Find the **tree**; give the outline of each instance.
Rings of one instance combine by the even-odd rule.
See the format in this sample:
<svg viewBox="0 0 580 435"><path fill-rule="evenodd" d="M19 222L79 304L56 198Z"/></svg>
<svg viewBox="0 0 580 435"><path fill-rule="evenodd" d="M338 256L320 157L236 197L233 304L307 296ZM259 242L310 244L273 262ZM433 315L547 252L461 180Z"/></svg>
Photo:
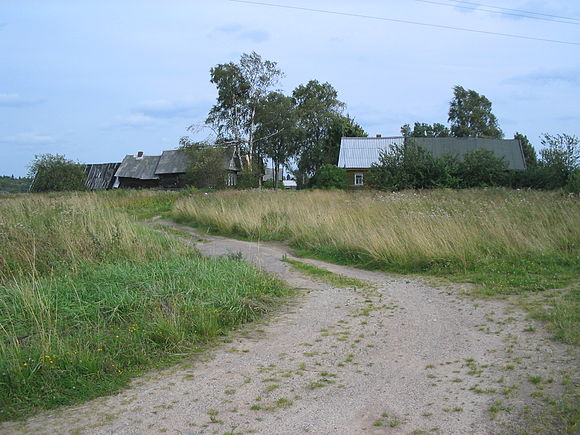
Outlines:
<svg viewBox="0 0 580 435"><path fill-rule="evenodd" d="M479 94L473 90L467 90L460 86L454 86L454 96L450 103L450 107L448 115L448 121L451 125L451 134L455 137L477 137L494 138L499 139L503 138L503 133L499 127L496 117L492 112L492 103L484 96Z"/></svg>
<svg viewBox="0 0 580 435"><path fill-rule="evenodd" d="M257 139L255 135L256 123L256 113L260 104L266 96L276 85L283 74L275 62L264 60L256 52L241 55L239 65L232 62L220 64L210 70L211 82L217 86L218 94L216 103L209 112L206 123L214 128L220 139L228 138L235 145L238 155L246 154L251 171L253 158L256 154L254 145Z"/></svg>
<svg viewBox="0 0 580 435"><path fill-rule="evenodd" d="M551 135L546 133L542 136L541 143L544 147L540 152L540 166L544 169L547 182L545 187L552 188L563 187L567 182L570 176L580 165L580 154L579 139L573 135L563 134Z"/></svg>
<svg viewBox="0 0 580 435"><path fill-rule="evenodd" d="M185 182L189 185L200 188L210 188L217 189L225 187L225 179L226 173L225 166L225 162L228 156L228 150L230 154L234 151L222 145L211 145L207 143L190 141L187 137L181 138L181 150L187 153L190 158L191 162L185 175Z"/></svg>
<svg viewBox="0 0 580 435"><path fill-rule="evenodd" d="M266 97L258 108L256 115L257 126L256 131L256 136L262 138L259 146L261 151L268 157L272 159L274 172L274 188L277 188L280 166L287 165L289 160L297 151L296 146L298 131L296 124L297 120L297 113L294 103L294 99L277 92L272 92Z"/></svg>
<svg viewBox="0 0 580 435"><path fill-rule="evenodd" d="M332 126L336 122L336 118L340 116L345 105L343 102L339 101L337 91L328 83L321 83L316 80L311 80L307 84L298 86L293 92L293 97L297 108L298 118L300 153L298 160L298 171L309 178L315 173L317 169L325 163L337 163L325 161L325 150Z"/></svg>
<svg viewBox="0 0 580 435"><path fill-rule="evenodd" d="M33 179L30 192L66 191L85 190L85 182L86 178L84 165L65 158L64 155L54 154L44 154L40 155L36 155L29 167L28 176Z"/></svg>
<svg viewBox="0 0 580 435"><path fill-rule="evenodd" d="M412 131L409 124L406 124L401 127L401 134L405 137L449 137L450 133L449 129L445 125L438 123L431 124L415 122Z"/></svg>
<svg viewBox="0 0 580 435"><path fill-rule="evenodd" d="M312 187L327 189L344 189L348 187L347 177L347 173L346 169L337 167L337 166L330 164L325 164L319 168L311 180Z"/></svg>
<svg viewBox="0 0 580 435"><path fill-rule="evenodd" d="M526 136L517 132L516 132L513 138L519 140L523 151L526 168L532 168L536 167L538 163L536 151Z"/></svg>

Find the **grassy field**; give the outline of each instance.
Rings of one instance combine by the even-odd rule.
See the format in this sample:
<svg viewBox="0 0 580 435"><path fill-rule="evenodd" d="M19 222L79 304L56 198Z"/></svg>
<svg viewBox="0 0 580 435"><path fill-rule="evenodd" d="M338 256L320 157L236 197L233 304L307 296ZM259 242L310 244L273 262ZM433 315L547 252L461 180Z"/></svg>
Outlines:
<svg viewBox="0 0 580 435"><path fill-rule="evenodd" d="M282 283L256 270L246 263L229 259L204 259L192 248L173 237L136 224L126 212L138 217L168 211L177 194L122 192L105 194L53 195L30 195L0 200L0 420L22 417L36 410L74 403L114 391L144 370L166 364L194 351L214 337L224 334L233 327L258 317L289 293Z"/></svg>
<svg viewBox="0 0 580 435"><path fill-rule="evenodd" d="M361 192L354 193L321 191L295 192L250 192L228 191L210 195L195 195L177 200L172 213L174 220L211 232L258 240L288 240L299 254L346 264L401 273L415 273L446 277L455 281L479 283L478 293L485 295L523 294L568 286L580 277L580 199L555 192L492 190L438 190L399 193ZM549 322L559 337L569 343L580 343L579 329L580 295L572 287L551 300L567 300L559 304L558 318Z"/></svg>

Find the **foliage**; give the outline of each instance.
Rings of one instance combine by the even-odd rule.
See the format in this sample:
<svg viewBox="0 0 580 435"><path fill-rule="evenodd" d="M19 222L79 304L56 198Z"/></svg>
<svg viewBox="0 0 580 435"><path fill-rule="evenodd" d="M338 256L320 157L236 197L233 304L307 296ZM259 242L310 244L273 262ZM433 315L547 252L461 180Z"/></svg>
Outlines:
<svg viewBox="0 0 580 435"><path fill-rule="evenodd" d="M29 177L34 179L30 191L35 192L64 191L85 190L85 174L84 165L66 159L64 155L43 154L41 155L36 155L29 167Z"/></svg>
<svg viewBox="0 0 580 435"><path fill-rule="evenodd" d="M311 186L313 187L325 189L344 189L348 187L347 177L347 173L346 169L337 167L337 166L329 164L325 164L318 169L311 181Z"/></svg>
<svg viewBox="0 0 580 435"><path fill-rule="evenodd" d="M233 154L227 148L218 144L214 145L198 142L191 142L186 138L182 138L181 143L181 149L187 153L191 160L189 167L184 177L186 184L199 188L224 188L225 184L226 170L225 165L227 160L228 154Z"/></svg>
<svg viewBox="0 0 580 435"><path fill-rule="evenodd" d="M211 82L216 85L218 92L216 103L209 112L206 123L210 125L217 131L219 140L230 139L238 155L247 154L251 160L256 154L254 147L256 123L256 112L265 97L276 85L283 74L275 62L264 60L257 53L253 52L249 54L243 53L238 64L231 62L224 64L219 64L210 70Z"/></svg>
<svg viewBox="0 0 580 435"><path fill-rule="evenodd" d="M493 105L485 96L480 94L473 90L467 90L460 86L454 86L454 96L450 103L450 107L448 115L448 121L451 125L451 134L455 137L481 137L502 139L503 134L497 123L497 119L491 110Z"/></svg>
<svg viewBox="0 0 580 435"><path fill-rule="evenodd" d="M475 187L498 186L503 185L508 164L503 158L496 157L492 151L486 150L476 150L467 153L463 156L463 160L459 165L459 173L464 187Z"/></svg>
<svg viewBox="0 0 580 435"><path fill-rule="evenodd" d="M568 179L567 183L565 187L568 192L573 193L580 194L580 168L575 168L571 173L568 178Z"/></svg>
<svg viewBox="0 0 580 435"><path fill-rule="evenodd" d="M26 177L0 176L0 192L17 193L23 193L27 192L33 179Z"/></svg>
<svg viewBox="0 0 580 435"><path fill-rule="evenodd" d="M573 135L563 134L551 135L546 133L542 137L541 142L544 147L540 152L540 166L543 167L546 173L547 183L549 188L562 187L566 185L569 177L575 169L579 167L580 161L580 150L579 141L577 137Z"/></svg>
<svg viewBox="0 0 580 435"><path fill-rule="evenodd" d="M517 132L516 132L513 138L519 140L523 151L526 168L535 168L538 164L536 151L526 136Z"/></svg>
<svg viewBox="0 0 580 435"><path fill-rule="evenodd" d="M392 191L408 189L418 189L438 187L458 187L460 183L459 175L459 162L453 156L443 156L435 159L430 152L419 146L411 139L400 145L396 144L385 150L380 155L378 163L372 165L368 175L369 184L373 187Z"/></svg>
<svg viewBox="0 0 580 435"><path fill-rule="evenodd" d="M292 98L286 96L281 93L273 92L266 97L257 111L256 117L258 125L256 132L256 136L262 138L260 142L260 148L266 156L272 159L274 167L274 179L278 179L279 170L281 165L287 165L290 159L297 152L296 145L298 134L298 130L296 125L297 119L297 112Z"/></svg>
<svg viewBox="0 0 580 435"><path fill-rule="evenodd" d="M297 164L300 172L310 178L319 167L326 163L336 164L336 161L326 161L325 149L328 145L329 133L337 117L341 114L345 104L338 100L338 93L328 82L322 83L316 80L311 80L307 84L298 86L293 92L293 97L295 101L298 115L298 126L300 130L299 142L300 146L300 153Z"/></svg>
<svg viewBox="0 0 580 435"><path fill-rule="evenodd" d="M412 131L409 124L406 124L401 127L401 134L405 137L449 137L450 133L449 129L444 125L439 123L435 123L432 125L424 123L415 122Z"/></svg>

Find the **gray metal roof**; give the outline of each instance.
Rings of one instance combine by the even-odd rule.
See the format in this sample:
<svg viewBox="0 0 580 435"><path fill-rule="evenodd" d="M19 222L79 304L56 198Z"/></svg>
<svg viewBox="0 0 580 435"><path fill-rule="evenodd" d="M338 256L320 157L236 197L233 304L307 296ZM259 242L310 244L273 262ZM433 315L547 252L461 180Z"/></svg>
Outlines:
<svg viewBox="0 0 580 435"><path fill-rule="evenodd" d="M379 161L380 152L390 147L395 144L403 144L405 138L401 137L372 137L368 138L362 137L342 137L339 155L338 166L341 167L356 169L370 168L371 164Z"/></svg>
<svg viewBox="0 0 580 435"><path fill-rule="evenodd" d="M521 170L525 169L525 161L522 149L519 140L515 139L508 140L500 139L474 138L466 137L468 138L414 138L416 144L430 151L434 157L439 157L443 155L448 154L455 156L461 161L464 154L477 150L487 150L493 152L496 157L504 158L508 165L508 169L515 170Z"/></svg>
<svg viewBox="0 0 580 435"><path fill-rule="evenodd" d="M115 174L116 177L130 178L146 180L160 179L155 173L157 167L161 156L144 156L141 158L137 158L132 155L127 155L123 160L120 166L117 170Z"/></svg>
<svg viewBox="0 0 580 435"><path fill-rule="evenodd" d="M177 174L186 172L190 163L190 159L188 155L184 152L179 150L171 150L167 151L164 151L160 157L159 162L155 171L155 175L166 174Z"/></svg>
<svg viewBox="0 0 580 435"><path fill-rule="evenodd" d="M115 180L115 174L121 163L104 163L102 164L87 164L85 167L85 173L86 175L85 184L88 190L108 189L112 188Z"/></svg>
<svg viewBox="0 0 580 435"><path fill-rule="evenodd" d="M413 138L416 144L430 151L435 158L447 154L455 156L461 160L464 154L475 150L482 149L492 151L497 157L502 157L507 161L509 170L525 170L525 162L522 149L519 140L515 139L508 140L479 138L450 138ZM381 151L386 149L395 143L402 144L404 140L401 136L396 138L342 138L338 166L348 168L357 169L370 168L372 163L378 163Z"/></svg>

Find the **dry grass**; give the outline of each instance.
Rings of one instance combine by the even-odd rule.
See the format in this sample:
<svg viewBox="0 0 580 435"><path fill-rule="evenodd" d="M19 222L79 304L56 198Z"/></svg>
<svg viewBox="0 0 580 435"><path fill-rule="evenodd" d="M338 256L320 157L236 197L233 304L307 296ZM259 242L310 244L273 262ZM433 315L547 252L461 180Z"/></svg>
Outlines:
<svg viewBox="0 0 580 435"><path fill-rule="evenodd" d="M289 239L295 247L321 253L339 253L357 256L368 261L384 265L390 264L415 268L429 265L450 263L467 266L484 258L491 257L577 255L580 244L580 201L554 193L495 190L489 191L476 190L456 191L438 191L386 193L367 192L355 194L340 192L225 192L208 196L196 196L178 201L174 208L174 215L178 220L187 221L216 232L239 235L255 239Z"/></svg>
<svg viewBox="0 0 580 435"><path fill-rule="evenodd" d="M70 270L74 270L78 264L89 262L95 263L122 260L136 261L158 259L168 251L183 253L187 250L177 241L161 237L133 224L129 217L113 209L111 202L105 196L94 194L48 196L44 195L29 195L0 201L0 282L19 277L37 277L49 274L56 268L65 267Z"/></svg>

